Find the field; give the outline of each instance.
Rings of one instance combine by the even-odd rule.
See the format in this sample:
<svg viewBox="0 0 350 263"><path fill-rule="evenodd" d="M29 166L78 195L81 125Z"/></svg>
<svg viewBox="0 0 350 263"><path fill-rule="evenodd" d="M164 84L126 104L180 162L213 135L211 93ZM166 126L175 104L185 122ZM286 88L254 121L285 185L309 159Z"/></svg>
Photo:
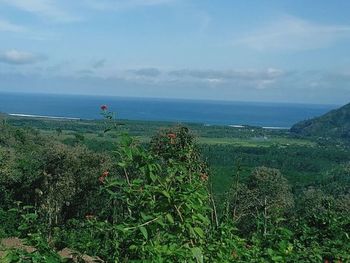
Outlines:
<svg viewBox="0 0 350 263"><path fill-rule="evenodd" d="M297 138L291 135L288 130L273 130L263 129L259 127L249 127L239 128L215 125L211 126L201 124L187 123L155 122L121 120L118 124L118 129L107 134L103 134L105 122L96 120L96 121L81 120L77 121L71 120L58 120L34 118L10 117L6 119L9 124L20 127L30 127L39 129L44 134L53 136L58 135L61 140L70 139L74 138L76 134L84 135L84 139L91 140L106 141L115 140L119 133L123 132L127 132L133 136L137 137L143 142L147 142L159 129L183 125L187 126L196 137L200 144L221 145L229 145L249 147L267 147L275 145L286 146L294 145L305 146L314 146L315 144L312 140Z"/></svg>

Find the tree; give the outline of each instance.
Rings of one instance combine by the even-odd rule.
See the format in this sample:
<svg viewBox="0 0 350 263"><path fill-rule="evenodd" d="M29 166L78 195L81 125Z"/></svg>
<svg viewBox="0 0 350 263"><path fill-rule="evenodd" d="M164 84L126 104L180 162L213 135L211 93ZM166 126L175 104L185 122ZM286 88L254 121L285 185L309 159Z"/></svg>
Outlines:
<svg viewBox="0 0 350 263"><path fill-rule="evenodd" d="M252 232L254 226L262 230L263 235L267 235L269 226L273 224L279 218L284 216L294 206L294 202L290 187L287 180L282 175L279 170L265 167L259 167L254 170L249 177L246 185L242 184L238 185L235 191L237 191L230 203L233 217L242 227L243 231L248 232Z"/></svg>

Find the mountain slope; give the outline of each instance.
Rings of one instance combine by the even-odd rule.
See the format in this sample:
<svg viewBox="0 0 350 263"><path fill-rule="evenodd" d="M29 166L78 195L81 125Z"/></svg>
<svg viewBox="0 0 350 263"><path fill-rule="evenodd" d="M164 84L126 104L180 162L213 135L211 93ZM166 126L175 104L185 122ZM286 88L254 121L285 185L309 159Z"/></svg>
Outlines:
<svg viewBox="0 0 350 263"><path fill-rule="evenodd" d="M308 136L331 137L337 138L350 139L350 103L340 108L331 111L319 117L299 122L292 127L291 131L295 133Z"/></svg>

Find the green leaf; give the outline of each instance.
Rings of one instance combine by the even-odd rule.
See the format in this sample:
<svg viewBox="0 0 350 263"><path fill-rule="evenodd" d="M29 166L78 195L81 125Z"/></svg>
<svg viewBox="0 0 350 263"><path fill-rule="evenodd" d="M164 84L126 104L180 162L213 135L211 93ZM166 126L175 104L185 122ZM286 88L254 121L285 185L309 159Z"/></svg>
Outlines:
<svg viewBox="0 0 350 263"><path fill-rule="evenodd" d="M146 239L148 239L148 233L146 228L142 226L139 228L141 232L145 238Z"/></svg>
<svg viewBox="0 0 350 263"><path fill-rule="evenodd" d="M167 220L172 224L174 224L174 220L171 214L168 213L166 216Z"/></svg>
<svg viewBox="0 0 350 263"><path fill-rule="evenodd" d="M197 214L197 216L203 223L207 224L208 223L209 224L210 223L209 219L201 214Z"/></svg>
<svg viewBox="0 0 350 263"><path fill-rule="evenodd" d="M273 256L274 252L271 248L269 248L268 247L267 252L270 256Z"/></svg>
<svg viewBox="0 0 350 263"><path fill-rule="evenodd" d="M131 148L126 148L125 151L126 156L130 159L132 159L132 152Z"/></svg>
<svg viewBox="0 0 350 263"><path fill-rule="evenodd" d="M191 251L193 256L196 260L197 262L202 263L203 263L203 255L201 249L197 247L193 247L195 248L191 248Z"/></svg>
<svg viewBox="0 0 350 263"><path fill-rule="evenodd" d="M155 221L156 223L163 227L165 226L165 222L164 222L162 217L159 217L159 219Z"/></svg>
<svg viewBox="0 0 350 263"><path fill-rule="evenodd" d="M155 174L151 172L150 175L150 179L151 177L152 182L155 182L157 178Z"/></svg>
<svg viewBox="0 0 350 263"><path fill-rule="evenodd" d="M194 227L194 231L202 238L204 238L204 233L202 229L198 227Z"/></svg>
<svg viewBox="0 0 350 263"><path fill-rule="evenodd" d="M106 189L107 193L112 196L117 196L117 193L116 193L109 189Z"/></svg>
<svg viewBox="0 0 350 263"><path fill-rule="evenodd" d="M144 214L146 213L141 212L141 216L143 220L147 221L153 218L152 216L148 215Z"/></svg>
<svg viewBox="0 0 350 263"><path fill-rule="evenodd" d="M131 250L137 250L137 246L133 244L134 245L132 245L128 248Z"/></svg>
<svg viewBox="0 0 350 263"><path fill-rule="evenodd" d="M170 194L166 191L162 191L162 194L165 196L170 199Z"/></svg>
<svg viewBox="0 0 350 263"><path fill-rule="evenodd" d="M275 262L282 262L283 258L280 256L272 256L272 260Z"/></svg>
<svg viewBox="0 0 350 263"><path fill-rule="evenodd" d="M119 161L118 166L123 168L127 166L128 165L124 162L120 162Z"/></svg>

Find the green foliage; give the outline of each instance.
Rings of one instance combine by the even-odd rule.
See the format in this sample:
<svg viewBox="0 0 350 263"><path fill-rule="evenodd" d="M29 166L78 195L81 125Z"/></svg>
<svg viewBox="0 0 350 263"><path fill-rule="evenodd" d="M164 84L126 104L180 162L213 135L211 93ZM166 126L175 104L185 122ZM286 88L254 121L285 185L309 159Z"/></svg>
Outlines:
<svg viewBox="0 0 350 263"><path fill-rule="evenodd" d="M191 157L195 156L192 143L185 129L181 129L172 133L172 138L169 139L167 134L154 139L154 143L159 147L154 150L154 154L143 149L139 146L129 137L124 137L119 153L120 159L118 165L119 175L115 178L105 178L104 188L109 194L109 201L115 209L110 222L112 231L116 237L115 245L117 249L114 254L120 259L139 260L146 262L154 261L161 262L192 260L194 262L202 262L204 255L204 248L208 227L210 223L208 216L210 210L208 194L206 186L206 180L203 176L201 165L192 161ZM175 150L178 155L168 155Z"/></svg>
<svg viewBox="0 0 350 263"><path fill-rule="evenodd" d="M0 128L0 238L15 236L24 239L26 244L34 247L36 251L12 250L6 252L5 262L62 262L56 251L68 247L81 253L99 257L107 262L296 262L349 261L350 198L349 187L349 150L345 147L320 146L274 145L267 147L248 147L229 145L198 145L193 134L185 127L180 126L162 129L147 143L112 130L108 125L125 132L133 125L135 134L152 133L156 128L156 124L142 125L133 122L121 127L113 119L113 115L106 110L106 120L102 122L81 121L85 131L78 129L76 123L67 121L58 122L59 128L48 121L32 120L34 125L39 125L56 131L54 136L40 135L36 130L15 128L3 123ZM214 134L244 138L254 135L266 136L267 131L247 129L238 130L213 126L205 130L199 125L193 125L195 133L209 137ZM100 137L90 137L90 132L104 131ZM65 145L57 140L72 139L71 146ZM85 138L78 143L73 134L81 134ZM207 157L207 163L215 168L211 171L202 157ZM72 130L67 138L67 128ZM85 145L99 153L88 150Z"/></svg>
<svg viewBox="0 0 350 263"><path fill-rule="evenodd" d="M50 262L54 263L61 262L61 259L58 255L45 239L43 234L44 226L39 223L38 218L38 214L35 212L34 207L28 206L24 206L18 201L16 208L11 209L5 212L12 217L9 218L13 219L12 225L16 225L17 231L11 233L9 232L5 233L9 236L17 235L23 238L27 246L21 245L5 250L4 255L0 260L5 263L26 262L31 263L29 262L42 263Z"/></svg>
<svg viewBox="0 0 350 263"><path fill-rule="evenodd" d="M53 252L48 252L44 250L38 250L32 253L29 253L23 250L18 249L14 249L9 251L8 251L5 257L3 258L1 262L6 263L56 263L63 262L59 256Z"/></svg>
<svg viewBox="0 0 350 263"><path fill-rule="evenodd" d="M11 236L17 236L21 233L18 230L17 214L16 211L12 210L5 210L1 208L0 211L0 239L3 238Z"/></svg>

